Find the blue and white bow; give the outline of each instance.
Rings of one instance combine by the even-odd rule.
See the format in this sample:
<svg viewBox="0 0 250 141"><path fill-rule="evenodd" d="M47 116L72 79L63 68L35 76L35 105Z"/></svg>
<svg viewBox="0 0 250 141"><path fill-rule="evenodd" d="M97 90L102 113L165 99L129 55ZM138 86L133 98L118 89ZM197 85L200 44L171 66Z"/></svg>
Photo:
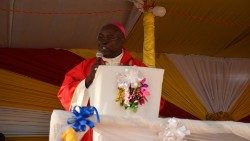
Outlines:
<svg viewBox="0 0 250 141"><path fill-rule="evenodd" d="M86 125L90 127L91 128L93 128L95 126L93 121L92 121L88 118L94 115L95 112L96 116L97 122L100 123L100 118L98 112L96 108L92 106L85 107L75 106L73 109L72 114L73 112L73 117L69 118L67 121L68 124L71 125L71 126L76 132L81 131L85 131L86 129Z"/></svg>

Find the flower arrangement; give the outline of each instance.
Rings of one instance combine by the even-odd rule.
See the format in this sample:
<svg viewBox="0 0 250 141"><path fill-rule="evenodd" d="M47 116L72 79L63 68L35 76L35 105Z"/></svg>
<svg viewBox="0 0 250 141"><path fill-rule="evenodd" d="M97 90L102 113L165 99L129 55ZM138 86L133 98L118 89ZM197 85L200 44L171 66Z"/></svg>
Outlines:
<svg viewBox="0 0 250 141"><path fill-rule="evenodd" d="M134 68L130 68L132 69L125 69L124 73L120 73L119 72L117 82L118 80L118 93L116 98L116 102L120 104L120 106L124 107L125 109L129 109L134 112L136 112L138 108L139 105L143 105L147 99L146 97L150 95L148 90L148 86L146 83L146 78L144 78L139 70Z"/></svg>

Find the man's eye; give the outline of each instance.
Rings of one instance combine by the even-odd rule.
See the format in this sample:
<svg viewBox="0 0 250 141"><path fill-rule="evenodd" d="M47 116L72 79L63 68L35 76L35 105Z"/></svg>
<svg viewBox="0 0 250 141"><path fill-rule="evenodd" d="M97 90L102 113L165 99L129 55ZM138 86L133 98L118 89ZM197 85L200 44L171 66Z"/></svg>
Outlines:
<svg viewBox="0 0 250 141"><path fill-rule="evenodd" d="M104 39L104 37L102 36L98 36L98 39Z"/></svg>
<svg viewBox="0 0 250 141"><path fill-rule="evenodd" d="M116 37L112 36L107 36L108 39L114 39Z"/></svg>

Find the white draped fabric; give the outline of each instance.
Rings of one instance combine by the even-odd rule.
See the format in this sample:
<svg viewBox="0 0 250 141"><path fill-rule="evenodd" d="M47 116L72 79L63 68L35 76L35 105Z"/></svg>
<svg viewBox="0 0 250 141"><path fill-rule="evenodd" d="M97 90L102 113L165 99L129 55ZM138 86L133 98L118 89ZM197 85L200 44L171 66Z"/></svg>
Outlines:
<svg viewBox="0 0 250 141"><path fill-rule="evenodd" d="M0 107L0 132L4 134L5 134L6 137L10 137L15 136L13 137L24 136L48 136L49 124L49 123L51 112L42 111L36 110L14 108L4 107Z"/></svg>
<svg viewBox="0 0 250 141"><path fill-rule="evenodd" d="M101 115L101 124L96 123L93 131L102 135L102 140L109 141L164 141L159 135L160 132L164 131L163 125L167 125L168 121L173 118L168 118L162 119L163 118L149 119L141 118L121 117L109 116L105 115ZM182 119L175 118L178 124L183 126L190 131L190 135L186 135L183 139L187 141L215 141L213 140L222 141L245 141L250 140L250 123L245 123L229 121L205 121ZM67 118L71 117L73 115L68 112L60 110L54 110L51 117L50 130L50 141L60 141L60 138L56 138L56 136L59 137L63 130L65 130L65 127L68 127L66 123ZM93 141L100 141L97 136ZM91 119L93 122L95 117L91 117ZM85 134L84 133L77 133L79 134Z"/></svg>
<svg viewBox="0 0 250 141"><path fill-rule="evenodd" d="M233 105L241 95L249 83L250 77L250 59L230 58L222 58L192 55L187 56L181 55L170 54L166 56L174 63L178 70L186 80L195 92L201 101L207 109L209 113L214 113L222 111L225 112L229 111Z"/></svg>

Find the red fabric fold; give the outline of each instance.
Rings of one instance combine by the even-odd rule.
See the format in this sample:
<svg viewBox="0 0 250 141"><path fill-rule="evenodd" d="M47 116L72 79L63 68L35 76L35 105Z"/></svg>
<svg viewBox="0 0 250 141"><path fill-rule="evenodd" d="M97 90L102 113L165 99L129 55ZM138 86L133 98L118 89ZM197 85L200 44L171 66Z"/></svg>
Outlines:
<svg viewBox="0 0 250 141"><path fill-rule="evenodd" d="M0 68L4 69L27 76L33 78L49 83L59 86L61 85L64 78L64 75L72 68L77 64L84 60L85 59L73 53L66 50L58 49L30 49L24 48L20 49L14 48L1 48L0 51Z"/></svg>
<svg viewBox="0 0 250 141"><path fill-rule="evenodd" d="M162 117L174 117L178 118L193 119L198 119L196 120L200 119L198 118L182 109L169 102L166 99L164 105L164 106L160 111L159 115Z"/></svg>
<svg viewBox="0 0 250 141"><path fill-rule="evenodd" d="M238 121L243 122L250 123L250 115L246 117L241 119L241 120Z"/></svg>

